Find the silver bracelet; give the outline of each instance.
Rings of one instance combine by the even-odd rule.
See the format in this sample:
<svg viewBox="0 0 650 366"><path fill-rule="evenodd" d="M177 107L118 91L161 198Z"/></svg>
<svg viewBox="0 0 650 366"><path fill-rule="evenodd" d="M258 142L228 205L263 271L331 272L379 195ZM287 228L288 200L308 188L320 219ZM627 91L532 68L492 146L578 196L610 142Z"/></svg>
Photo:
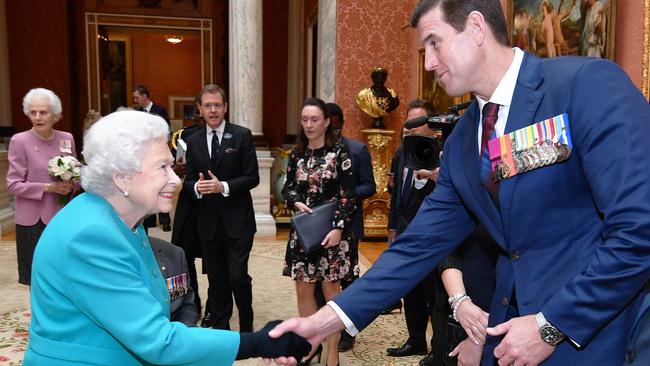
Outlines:
<svg viewBox="0 0 650 366"><path fill-rule="evenodd" d="M450 307L452 307L454 302L461 298L462 297L467 295L463 293L458 293L460 294L455 294L449 297L448 299L448 303Z"/></svg>
<svg viewBox="0 0 650 366"><path fill-rule="evenodd" d="M455 301L454 302L452 306L452 316L455 321L459 322L459 320L457 317L457 311L461 303L467 300L471 302L471 298L469 296L465 295L463 295Z"/></svg>

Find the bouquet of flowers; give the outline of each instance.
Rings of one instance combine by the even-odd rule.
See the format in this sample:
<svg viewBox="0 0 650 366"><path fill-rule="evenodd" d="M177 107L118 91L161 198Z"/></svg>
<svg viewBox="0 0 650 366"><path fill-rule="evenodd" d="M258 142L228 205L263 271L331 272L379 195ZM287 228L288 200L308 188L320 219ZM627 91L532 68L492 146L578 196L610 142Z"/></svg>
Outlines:
<svg viewBox="0 0 650 366"><path fill-rule="evenodd" d="M74 156L68 155L62 155L60 156L56 156L50 159L48 163L48 171L49 175L61 181L78 180L80 179L80 170L81 164ZM64 205L69 201L69 195L60 195L58 199L59 204Z"/></svg>

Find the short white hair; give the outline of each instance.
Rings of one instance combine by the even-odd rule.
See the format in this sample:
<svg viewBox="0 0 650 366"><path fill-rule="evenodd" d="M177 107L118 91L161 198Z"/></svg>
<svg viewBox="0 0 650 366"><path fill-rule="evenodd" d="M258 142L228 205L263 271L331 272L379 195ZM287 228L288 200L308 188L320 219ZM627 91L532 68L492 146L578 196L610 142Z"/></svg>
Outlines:
<svg viewBox="0 0 650 366"><path fill-rule="evenodd" d="M112 113L102 118L92 125L84 136L84 141L82 154L85 162L81 169L81 186L87 191L105 197L112 195L116 189L113 183L113 174L123 174L128 176L138 173L142 167L140 151L152 141L158 139L167 139L169 135L169 129L165 120L159 116L139 111L127 110Z"/></svg>
<svg viewBox="0 0 650 366"><path fill-rule="evenodd" d="M50 104L50 111L53 115L56 122L61 118L62 114L62 106L60 98L52 91L48 89L42 88L34 88L29 91L23 98L23 111L25 115L29 116L29 108L31 103L34 98L43 98L49 100Z"/></svg>

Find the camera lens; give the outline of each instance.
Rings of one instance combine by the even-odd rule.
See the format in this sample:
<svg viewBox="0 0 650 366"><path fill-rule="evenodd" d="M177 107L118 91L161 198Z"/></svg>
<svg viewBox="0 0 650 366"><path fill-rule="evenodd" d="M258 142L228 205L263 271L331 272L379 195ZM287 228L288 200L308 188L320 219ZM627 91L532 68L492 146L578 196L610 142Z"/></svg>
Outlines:
<svg viewBox="0 0 650 366"><path fill-rule="evenodd" d="M407 165L411 168L418 170L423 169L431 170L439 166L439 154L441 150L440 143L438 140L432 137L419 135L412 135L405 137L404 150L406 158Z"/></svg>

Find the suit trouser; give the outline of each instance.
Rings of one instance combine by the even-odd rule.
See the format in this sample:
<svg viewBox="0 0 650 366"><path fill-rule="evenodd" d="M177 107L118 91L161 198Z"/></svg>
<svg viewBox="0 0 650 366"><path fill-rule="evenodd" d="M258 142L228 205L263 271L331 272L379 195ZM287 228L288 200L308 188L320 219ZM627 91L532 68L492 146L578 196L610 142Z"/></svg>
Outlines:
<svg viewBox="0 0 650 366"><path fill-rule="evenodd" d="M143 224L145 228L154 227L156 227L156 215L154 214L149 216L144 219ZM162 213L158 213L158 221L161 225L170 224L171 222L170 214L161 212Z"/></svg>
<svg viewBox="0 0 650 366"><path fill-rule="evenodd" d="M436 269L430 273L407 294L404 298L404 305L405 317L409 336L407 343L417 347L426 347L426 335L427 323L431 318L432 326L434 326L432 316L434 306L435 278L438 273Z"/></svg>
<svg viewBox="0 0 650 366"><path fill-rule="evenodd" d="M212 241L201 241L209 286L208 291L209 300L206 304L206 311L210 311L213 317L213 328L230 330L229 321L232 315L233 307L233 296L239 312L240 332L253 331L252 286L252 279L248 273L248 262L253 240L253 234L234 239L226 237L224 228L218 228L216 236Z"/></svg>

